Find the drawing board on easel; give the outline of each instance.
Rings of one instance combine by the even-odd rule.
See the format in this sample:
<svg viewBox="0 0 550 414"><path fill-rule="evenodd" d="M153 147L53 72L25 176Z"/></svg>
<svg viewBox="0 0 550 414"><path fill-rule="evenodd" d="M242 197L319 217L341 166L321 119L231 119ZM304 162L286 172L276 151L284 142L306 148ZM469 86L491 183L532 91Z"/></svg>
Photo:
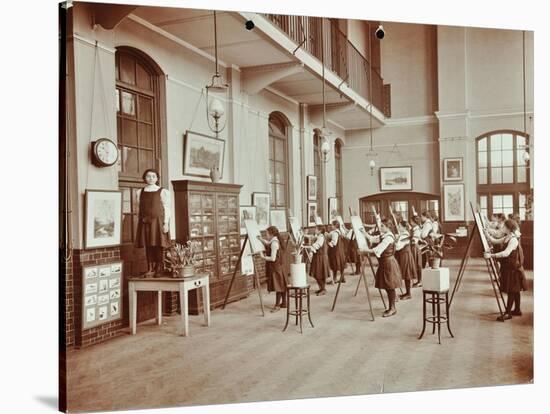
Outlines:
<svg viewBox="0 0 550 414"><path fill-rule="evenodd" d="M471 208L472 212L479 235L481 240L484 251L485 252L489 252L491 251L490 246L485 234L482 216L481 215L480 213L475 211L472 204L470 203Z"/></svg>
<svg viewBox="0 0 550 414"><path fill-rule="evenodd" d="M295 243L297 243L301 235L301 231L300 226L296 217L290 216L289 215L288 219L292 237L293 237Z"/></svg>
<svg viewBox="0 0 550 414"><path fill-rule="evenodd" d="M265 248L262 242L257 238L261 236L257 221L248 219L244 221L244 222L249 241L252 254L256 254L265 251Z"/></svg>
<svg viewBox="0 0 550 414"><path fill-rule="evenodd" d="M363 232L365 231L363 223L359 216L351 216L351 223L357 243L359 251L365 251L368 247L367 241Z"/></svg>
<svg viewBox="0 0 550 414"><path fill-rule="evenodd" d="M341 229L346 229L345 224L341 216L339 215L335 217L336 221L338 221L339 224Z"/></svg>

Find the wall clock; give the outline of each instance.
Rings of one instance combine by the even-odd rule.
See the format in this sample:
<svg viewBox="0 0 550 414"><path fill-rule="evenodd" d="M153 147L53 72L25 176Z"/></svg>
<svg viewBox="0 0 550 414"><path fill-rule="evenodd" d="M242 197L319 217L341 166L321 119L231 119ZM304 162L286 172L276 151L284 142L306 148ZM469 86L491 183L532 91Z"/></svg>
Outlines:
<svg viewBox="0 0 550 414"><path fill-rule="evenodd" d="M118 149L116 144L112 140L105 138L101 138L92 142L92 160L94 164L99 167L108 167L113 165L117 162L118 158Z"/></svg>

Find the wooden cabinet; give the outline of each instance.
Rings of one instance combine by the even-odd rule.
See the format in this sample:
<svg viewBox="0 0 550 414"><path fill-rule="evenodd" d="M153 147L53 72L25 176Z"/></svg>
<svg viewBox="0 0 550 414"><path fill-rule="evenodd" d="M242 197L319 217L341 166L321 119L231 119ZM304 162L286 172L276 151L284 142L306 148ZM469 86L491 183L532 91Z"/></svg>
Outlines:
<svg viewBox="0 0 550 414"><path fill-rule="evenodd" d="M190 240L194 242L198 249L196 268L198 272L209 273L210 283L211 307L222 306L231 277L239 260L240 246L239 195L242 185L201 182L188 180L172 181L175 194L175 211L176 241L182 243ZM228 301L236 301L249 295L249 289L247 284L248 278L240 275L239 269ZM198 314L202 308L202 297L199 291L190 291L189 296L189 313Z"/></svg>

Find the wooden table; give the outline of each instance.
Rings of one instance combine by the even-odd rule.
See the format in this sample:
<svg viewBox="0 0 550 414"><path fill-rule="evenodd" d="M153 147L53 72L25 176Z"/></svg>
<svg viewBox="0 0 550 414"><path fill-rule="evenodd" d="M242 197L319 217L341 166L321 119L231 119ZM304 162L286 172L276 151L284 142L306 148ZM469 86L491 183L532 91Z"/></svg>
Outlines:
<svg viewBox="0 0 550 414"><path fill-rule="evenodd" d="M173 278L169 277L153 278L129 278L129 293L130 323L132 336L136 334L137 314L137 291L150 291L157 292L157 322L160 326L162 322L162 291L175 292L179 292L180 300L181 314L183 325L183 336L189 336L188 315L188 293L190 290L202 288L205 324L209 327L211 323L210 312L209 274L199 274L189 278Z"/></svg>

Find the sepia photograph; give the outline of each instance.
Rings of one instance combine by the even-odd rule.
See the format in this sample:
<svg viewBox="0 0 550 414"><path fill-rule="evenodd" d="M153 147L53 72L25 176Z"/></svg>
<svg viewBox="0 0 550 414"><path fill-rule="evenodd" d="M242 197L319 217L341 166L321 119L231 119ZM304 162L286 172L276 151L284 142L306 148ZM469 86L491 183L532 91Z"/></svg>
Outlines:
<svg viewBox="0 0 550 414"><path fill-rule="evenodd" d="M338 17L304 5L302 12L238 7L207 4L131 4L77 2L59 8L60 96L59 211L61 248L59 256L60 410L67 412L142 410L176 407L213 409L226 404L284 402L295 408L306 398L328 404L335 397L357 397L363 410L382 393L389 412L396 411L394 401L425 391L446 395L447 404L409 403L420 410L446 410L456 406L457 390L510 386L532 387L537 380L535 349L535 293L545 295L535 278L535 256L535 209L535 160L542 152L535 141L535 33L523 19L508 27L459 24L445 20L403 18L371 13L371 5L342 6ZM480 400L493 405L501 400L480 394Z"/></svg>

